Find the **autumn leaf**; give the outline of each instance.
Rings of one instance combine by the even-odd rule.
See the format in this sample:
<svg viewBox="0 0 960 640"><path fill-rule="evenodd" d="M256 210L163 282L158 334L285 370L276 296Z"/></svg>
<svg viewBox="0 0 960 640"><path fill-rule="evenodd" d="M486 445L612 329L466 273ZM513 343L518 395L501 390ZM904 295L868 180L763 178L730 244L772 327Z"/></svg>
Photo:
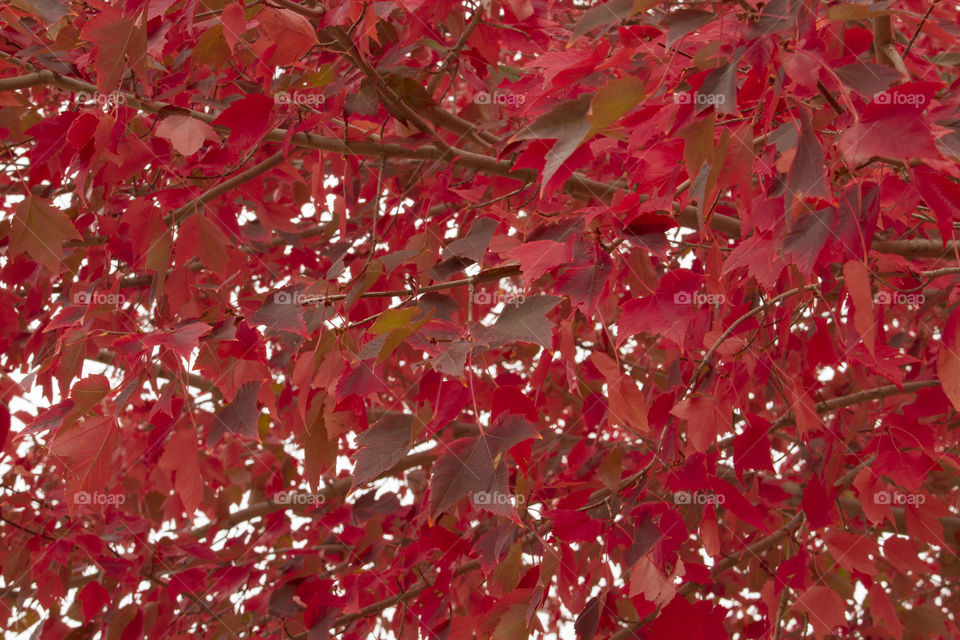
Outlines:
<svg viewBox="0 0 960 640"><path fill-rule="evenodd" d="M205 141L219 141L219 137L211 126L205 122L188 116L169 115L160 122L156 129L156 135L169 141L175 150L185 156L190 156L199 151Z"/></svg>
<svg viewBox="0 0 960 640"><path fill-rule="evenodd" d="M66 240L80 240L81 236L68 218L62 213L39 198L31 195L23 200L18 207L14 216L10 239L10 250L13 255L24 254L41 264L53 273L59 273L62 267L63 245Z"/></svg>
<svg viewBox="0 0 960 640"><path fill-rule="evenodd" d="M261 139L273 127L273 117L274 103L272 99L262 94L249 94L235 101L216 118L212 121L212 125L225 127L230 129L229 140L230 144L241 149L248 148Z"/></svg>
<svg viewBox="0 0 960 640"><path fill-rule="evenodd" d="M189 359L193 351L198 347L200 338L211 331L211 326L200 322L192 322L168 331L154 333L143 338L144 345L149 347L162 346L170 349L182 358Z"/></svg>
<svg viewBox="0 0 960 640"><path fill-rule="evenodd" d="M117 425L114 418L95 416L74 424L66 426L57 432L50 446L50 452L64 467L68 478L67 491L72 498L68 504L71 512L75 512L79 504L93 504L88 494L103 493L115 470L111 460L118 443ZM77 496L80 492L84 492L85 496Z"/></svg>
<svg viewBox="0 0 960 640"><path fill-rule="evenodd" d="M572 260L572 254L569 245L551 240L539 240L526 243L511 250L507 255L520 261L520 268L528 283L533 283L545 273Z"/></svg>
<svg viewBox="0 0 960 640"><path fill-rule="evenodd" d="M82 36L95 44L97 51L96 57L97 85L99 91L105 94L116 89L119 84L126 67L143 68L146 56L147 40L144 24L137 25L133 17L122 17L120 13L113 10L109 10L98 14L83 27Z"/></svg>
<svg viewBox="0 0 960 640"><path fill-rule="evenodd" d="M167 442L158 463L161 468L171 473L174 486L188 516L192 516L202 502L204 484L198 459L199 450L195 434L190 428L176 432Z"/></svg>
<svg viewBox="0 0 960 640"><path fill-rule="evenodd" d="M249 438L256 437L257 431L259 411L257 407L257 399L262 383L254 381L243 385L231 402L224 406L216 415L208 433L207 443L208 447L215 445L226 432L237 434Z"/></svg>
<svg viewBox="0 0 960 640"><path fill-rule="evenodd" d="M960 412L960 310L955 310L947 319L943 327L943 331L937 359L937 375L943 386L943 391L956 410Z"/></svg>
<svg viewBox="0 0 960 640"><path fill-rule="evenodd" d="M860 261L850 261L844 264L843 270L845 278L845 283L853 302L854 312L854 324L866 347L871 354L875 352L876 330L876 324L874 320L873 305L873 297L870 279L870 273L866 266Z"/></svg>
<svg viewBox="0 0 960 640"><path fill-rule="evenodd" d="M816 638L820 638L831 634L835 628L844 626L846 622L844 614L845 608L843 599L834 591L826 587L818 586L812 586L801 595L796 602L796 608L807 613L809 622L813 627Z"/></svg>
<svg viewBox="0 0 960 640"><path fill-rule="evenodd" d="M692 32L698 28L709 23L716 15L708 11L696 9L682 9L668 14L660 21L660 26L667 29L666 47L670 48L684 36Z"/></svg>
<svg viewBox="0 0 960 640"><path fill-rule="evenodd" d="M305 17L288 9L276 8L267 6L258 14L257 18L271 40L278 47L272 59L277 64L283 65L299 59L310 49L319 43L317 38L315 29Z"/></svg>
<svg viewBox="0 0 960 640"><path fill-rule="evenodd" d="M471 494L485 494L480 504L486 508L509 517L512 512L512 506L501 499L510 495L505 476L506 470L504 456L509 449L520 442L538 436L535 426L523 418L514 414L507 414L488 430L473 438L462 438L450 444L438 459L430 478L430 519L448 510L458 502Z"/></svg>
<svg viewBox="0 0 960 640"><path fill-rule="evenodd" d="M920 166L912 169L913 180L917 189L936 217L939 230L942 238L943 246L954 236L953 225L960 210L960 185L949 177L928 167Z"/></svg>
<svg viewBox="0 0 960 640"><path fill-rule="evenodd" d="M351 491L377 477L405 457L412 444L412 417L408 415L394 414L382 419L372 425L357 438L358 450L355 456L355 463Z"/></svg>
<svg viewBox="0 0 960 640"><path fill-rule="evenodd" d="M85 622L89 622L108 605L111 601L109 594L106 589L95 580L92 580L77 592L77 597L81 603Z"/></svg>
<svg viewBox="0 0 960 640"><path fill-rule="evenodd" d="M811 126L808 113L801 112L800 133L796 154L791 165L787 181L787 186L796 197L811 197L830 198L828 183L824 172L825 162L825 153Z"/></svg>
<svg viewBox="0 0 960 640"><path fill-rule="evenodd" d="M515 341L527 342L547 347L551 342L553 323L544 316L561 301L555 296L544 295L525 298L522 302L507 305L492 327L475 326L474 335L478 341L491 345L504 344Z"/></svg>
<svg viewBox="0 0 960 640"><path fill-rule="evenodd" d="M839 148L848 161L859 164L876 156L897 159L919 158L924 159L935 159L941 156L934 143L932 132L920 109L930 101L930 88L927 83L902 85L879 95L864 109L861 119L845 130L838 139Z"/></svg>
<svg viewBox="0 0 960 640"><path fill-rule="evenodd" d="M584 142L594 135L603 131L632 109L643 99L644 85L640 79L631 76L627 76L610 82L595 93L591 100L587 118L591 125L589 132L584 137Z"/></svg>

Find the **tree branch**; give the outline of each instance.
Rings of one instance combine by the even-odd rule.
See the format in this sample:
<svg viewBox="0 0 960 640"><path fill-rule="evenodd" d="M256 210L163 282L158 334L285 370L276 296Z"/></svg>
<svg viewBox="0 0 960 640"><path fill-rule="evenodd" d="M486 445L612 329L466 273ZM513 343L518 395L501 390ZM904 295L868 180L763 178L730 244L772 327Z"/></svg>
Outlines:
<svg viewBox="0 0 960 640"><path fill-rule="evenodd" d="M874 17L873 28L873 42L875 50L875 57L878 64L892 67L906 77L910 76L901 57L895 48L894 43L891 15L883 15Z"/></svg>
<svg viewBox="0 0 960 640"><path fill-rule="evenodd" d="M714 578L724 571L739 563L746 554L756 556L777 545L784 539L805 520L805 513L801 511L776 532L746 547L739 552L725 558L717 564L711 574ZM646 624L650 617L643 620L631 622L610 637L610 640L626 640L633 637L634 633ZM677 591L677 597L685 597L698 588L696 583L686 581Z"/></svg>
<svg viewBox="0 0 960 640"><path fill-rule="evenodd" d="M178 225L200 210L200 206L222 195L244 183L262 174L281 163L284 159L283 151L278 151L261 162L237 174L231 178L209 189L190 202L164 217L164 222L168 225Z"/></svg>
<svg viewBox="0 0 960 640"><path fill-rule="evenodd" d="M415 160L442 160L489 175L505 177L528 183L535 182L540 174L533 168L512 169L512 163L453 147L447 150L431 145L412 148L401 145L341 139L302 132L290 136L289 143L302 148L371 157L396 158ZM872 250L881 253L888 253L914 258L945 258L953 255L960 245L951 240L944 247L941 239L881 240L873 243ZM50 85L74 91L95 92L97 87L89 83L64 76L48 69L13 78L0 79L0 91ZM603 183L575 173L564 183L563 191L579 199L604 201L617 191L628 189L628 184L621 182ZM724 214L714 214L710 220L710 227L733 238L740 237L740 221ZM692 229L700 228L697 206L689 205L675 212L679 224ZM132 94L124 94L128 104L137 105L146 112L157 113L168 105L145 100ZM284 144L288 133L286 129L276 128L266 134L265 140ZM189 111L188 115L210 124L218 115ZM651 198L650 194L642 194L638 200L645 202Z"/></svg>

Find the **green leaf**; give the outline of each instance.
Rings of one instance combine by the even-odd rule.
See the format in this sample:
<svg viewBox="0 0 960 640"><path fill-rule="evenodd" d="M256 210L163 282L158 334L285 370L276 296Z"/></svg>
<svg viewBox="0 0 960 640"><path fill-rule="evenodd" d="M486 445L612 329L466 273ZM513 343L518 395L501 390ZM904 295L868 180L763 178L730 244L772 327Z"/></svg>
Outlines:
<svg viewBox="0 0 960 640"><path fill-rule="evenodd" d="M632 76L628 76L611 81L594 94L587 118L592 127L581 142L585 142L596 134L601 132L633 108L642 100L644 92L644 83L638 78Z"/></svg>
<svg viewBox="0 0 960 640"><path fill-rule="evenodd" d="M556 106L547 113L532 122L515 135L514 140L543 139L565 139L571 137L571 132L582 126L590 109L591 96L582 96L578 99L564 102ZM582 139L582 135L577 139L577 143Z"/></svg>
<svg viewBox="0 0 960 640"><path fill-rule="evenodd" d="M414 317L420 313L420 309L416 307L407 307L398 309L390 309L381 313L370 329L370 333L377 335L407 327Z"/></svg>

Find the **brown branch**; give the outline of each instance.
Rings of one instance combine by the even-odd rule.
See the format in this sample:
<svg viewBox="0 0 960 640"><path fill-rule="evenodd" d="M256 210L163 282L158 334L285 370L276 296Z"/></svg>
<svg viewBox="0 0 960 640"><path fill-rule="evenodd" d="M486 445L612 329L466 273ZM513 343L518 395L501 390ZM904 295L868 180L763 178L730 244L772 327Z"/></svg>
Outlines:
<svg viewBox="0 0 960 640"><path fill-rule="evenodd" d="M913 393L922 389L940 386L940 380L930 379L903 383L902 386L894 385L889 385L857 392L816 403L813 408L819 413L826 413L833 410L883 398L904 394ZM771 425L767 432L768 435L793 422L794 416L792 412L788 411L776 419ZM718 450L725 449L732 445L736 437L734 434L720 441L717 445Z"/></svg>
<svg viewBox="0 0 960 640"><path fill-rule="evenodd" d="M190 202L164 217L164 222L168 225L178 225L195 213L200 212L200 206L222 195L244 183L260 175L281 163L284 159L283 151L278 151L261 162L206 191Z"/></svg>
<svg viewBox="0 0 960 640"><path fill-rule="evenodd" d="M428 82L426 90L428 95L432 97L436 91L437 87L443 76L442 75L451 64L456 60L467 41L469 37L481 22L482 9L476 10L455 44L449 51L439 65L435 74Z"/></svg>
<svg viewBox="0 0 960 640"><path fill-rule="evenodd" d="M268 499L231 514L227 519L221 522L214 522L189 530L183 533L198 539L204 537L215 524L220 529L228 529L250 520L278 511L288 509L289 505L281 503ZM432 463L436 454L435 450L429 450L409 455L390 469L380 474L377 479L393 476L412 468ZM345 496L353 483L352 475L335 480L316 493L322 496L325 502L339 496Z"/></svg>
<svg viewBox="0 0 960 640"><path fill-rule="evenodd" d="M357 68L373 82L384 106L394 117L400 120L412 122L420 131L432 137L445 153L452 153L453 149L444 139L423 120L421 116L408 106L384 80L380 75L363 57L354 44L339 27L331 27L326 30L344 50L344 57Z"/></svg>
<svg viewBox="0 0 960 640"><path fill-rule="evenodd" d="M909 72L894 45L894 39L891 18L889 14L874 17L873 26L873 42L875 50L875 56L877 64L893 67L904 76L909 77Z"/></svg>
<svg viewBox="0 0 960 640"><path fill-rule="evenodd" d="M521 274L519 265L506 265L487 269L471 277L420 287L414 290L408 289L366 292L360 294L357 298L367 298L400 297L415 295L462 286L468 286L479 283L492 281ZM302 304L326 303L347 298L348 294L334 294L330 295L310 297L305 295L301 300Z"/></svg>
<svg viewBox="0 0 960 640"><path fill-rule="evenodd" d="M903 57L906 57L909 53L915 41L932 12L941 0L933 0L927 10L923 18L917 26L915 31L906 46L904 52Z"/></svg>
<svg viewBox="0 0 960 640"><path fill-rule="evenodd" d="M822 81L818 79L817 84L817 89L838 115L843 113L844 111L842 107L836 99L832 95Z"/></svg>
<svg viewBox="0 0 960 640"><path fill-rule="evenodd" d="M323 7L315 7L317 8L306 7L290 0L269 0L277 5L309 18L314 18L321 17L326 14L326 9Z"/></svg>
<svg viewBox="0 0 960 640"><path fill-rule="evenodd" d="M896 385L889 385L834 398L827 401L816 403L813 408L819 413L824 413L835 409L854 405L858 403L901 394L911 393L923 388L935 387L940 385L939 380L926 380L905 383L900 387ZM594 500L579 510L588 511L600 505L612 495L618 493L642 480L653 464L652 460L644 468L622 480L615 493L605 489L599 492ZM792 412L787 412L776 420L771 426L767 433L772 433L777 429L789 423L792 419ZM731 447L737 435L732 435L719 442L716 446L716 450L722 450Z"/></svg>
<svg viewBox="0 0 960 640"><path fill-rule="evenodd" d="M776 532L746 547L739 552L725 558L717 564L711 573L714 577L741 562L745 555L757 556L767 550L777 545L799 527L805 519L805 512L801 511ZM652 618L648 617L643 620L631 622L610 637L610 640L626 640L634 635L636 631L645 625ZM687 582L677 590L677 597L685 597L698 588L697 583Z"/></svg>
<svg viewBox="0 0 960 640"><path fill-rule="evenodd" d="M695 370L681 398L686 397L697 381L701 373L708 365L711 358L716 351L735 330L743 322L787 298L802 292L820 288L818 283L792 289L780 294L761 305L752 308L734 321L713 344L706 353Z"/></svg>
<svg viewBox="0 0 960 640"><path fill-rule="evenodd" d="M219 393L215 385L211 382L195 374L187 373L184 376L188 385L204 392L215 393ZM111 366L115 366L116 355L108 349L101 349L95 357L87 359ZM172 380L178 379L178 376L158 365L153 372L156 377Z"/></svg>
<svg viewBox="0 0 960 640"><path fill-rule="evenodd" d="M360 156L428 161L441 160L485 174L505 177L528 183L536 182L539 174L536 169L528 168L513 170L511 162L499 161L492 157L453 147L448 151L429 144L414 148L396 144L385 144L353 140L346 140L302 132L290 136L289 143L302 148ZM889 253L911 258L945 258L954 254L958 247L956 241L948 241L945 248L940 238L923 239L881 240L873 243L872 250L881 253ZM0 91L47 85L57 86L73 91L97 91L94 85L58 74L48 69L13 78L0 79ZM605 183L574 173L564 184L563 191L579 199L604 201L616 192L628 188L624 182ZM710 227L733 238L740 238L740 222L736 218L715 213L710 220ZM680 224L691 229L699 229L697 206L687 205L675 213ZM148 101L131 94L124 94L128 104L135 105L150 113L156 113L168 105ZM266 134L265 140L284 144L287 134L287 129L276 128ZM189 111L188 115L210 124L218 115ZM650 194L641 194L640 201L645 202L651 198Z"/></svg>

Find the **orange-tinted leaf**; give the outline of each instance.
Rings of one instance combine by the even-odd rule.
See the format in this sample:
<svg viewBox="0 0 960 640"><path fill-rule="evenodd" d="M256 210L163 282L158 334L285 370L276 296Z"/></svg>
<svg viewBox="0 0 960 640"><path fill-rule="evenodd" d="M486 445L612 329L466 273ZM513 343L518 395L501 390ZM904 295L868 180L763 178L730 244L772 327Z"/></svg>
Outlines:
<svg viewBox="0 0 960 640"><path fill-rule="evenodd" d="M305 17L286 9L274 8L267 6L256 16L270 39L277 45L277 49L272 59L274 63L281 65L300 59L311 48L318 43L315 29Z"/></svg>
<svg viewBox="0 0 960 640"><path fill-rule="evenodd" d="M162 120L156 129L156 135L168 140L177 152L185 156L190 156L198 151L205 141L218 141L219 139L214 129L207 123L192 117L179 115L170 115Z"/></svg>
<svg viewBox="0 0 960 640"><path fill-rule="evenodd" d="M30 195L17 206L10 237L10 250L13 255L25 254L48 269L51 273L60 273L63 244L66 240L80 240L81 236L71 222L65 215L36 196Z"/></svg>

